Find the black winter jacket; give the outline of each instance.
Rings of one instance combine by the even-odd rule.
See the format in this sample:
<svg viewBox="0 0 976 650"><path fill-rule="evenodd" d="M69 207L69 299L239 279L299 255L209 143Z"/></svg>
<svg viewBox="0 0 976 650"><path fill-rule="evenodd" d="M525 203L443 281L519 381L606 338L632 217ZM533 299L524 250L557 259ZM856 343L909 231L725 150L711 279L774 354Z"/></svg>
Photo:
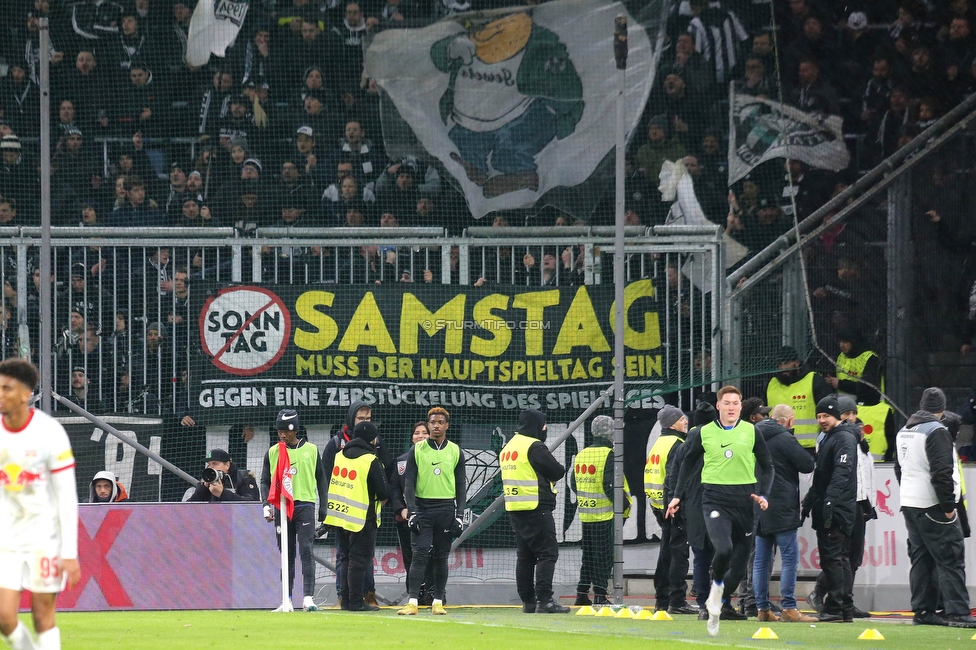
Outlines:
<svg viewBox="0 0 976 650"><path fill-rule="evenodd" d="M773 484L768 496L769 505L767 510L759 512L756 534L766 536L799 528L801 524L800 511L799 474L813 472L815 465L813 458L799 443L790 431L775 420L765 419L756 424L755 429L764 439L773 463L774 471Z"/></svg>
<svg viewBox="0 0 976 650"><path fill-rule="evenodd" d="M812 523L815 530L834 528L849 536L853 528L857 494L857 447L859 435L855 432L855 425L848 423L841 423L825 435L817 454L817 463L811 488L804 498L804 507L808 508L812 515Z"/></svg>
<svg viewBox="0 0 976 650"><path fill-rule="evenodd" d="M702 495L701 472L703 468L703 458L699 458L689 475L688 483L673 525L686 528L689 546L700 549L705 549L710 547L702 509ZM669 503L677 486L680 467L688 451L688 447L682 442L673 447L666 463L665 494L665 505ZM688 434L698 431L701 427L694 427Z"/></svg>

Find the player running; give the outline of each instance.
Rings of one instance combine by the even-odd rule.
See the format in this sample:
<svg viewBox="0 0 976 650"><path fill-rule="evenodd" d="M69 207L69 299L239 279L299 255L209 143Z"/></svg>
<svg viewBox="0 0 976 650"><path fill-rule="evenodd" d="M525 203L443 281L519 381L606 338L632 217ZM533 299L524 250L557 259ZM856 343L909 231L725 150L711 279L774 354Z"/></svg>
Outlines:
<svg viewBox="0 0 976 650"><path fill-rule="evenodd" d="M38 371L28 361L12 359L0 362L0 519L0 606L0 631L14 650L61 650L60 631L55 624L56 596L65 586L74 587L80 579L77 544L78 532L78 506L73 455L68 437L61 424L43 412L29 407L29 401L38 381ZM37 638L35 642L26 626L17 617L22 589L32 592L32 614Z"/></svg>

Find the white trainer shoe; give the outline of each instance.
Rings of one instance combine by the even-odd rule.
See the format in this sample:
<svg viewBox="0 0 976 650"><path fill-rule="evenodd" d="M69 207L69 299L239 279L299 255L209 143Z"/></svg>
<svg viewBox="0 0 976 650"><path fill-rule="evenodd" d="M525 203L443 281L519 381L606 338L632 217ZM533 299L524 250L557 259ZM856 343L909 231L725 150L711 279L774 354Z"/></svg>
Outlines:
<svg viewBox="0 0 976 650"><path fill-rule="evenodd" d="M723 586L713 582L706 603L706 608L708 612L707 630L710 636L716 637L719 631Z"/></svg>
<svg viewBox="0 0 976 650"><path fill-rule="evenodd" d="M318 610L318 606L314 602L311 596L305 596L303 602L303 608L305 612L313 612Z"/></svg>
<svg viewBox="0 0 976 650"><path fill-rule="evenodd" d="M286 605L280 605L276 609L272 610L273 613L292 612L294 611L294 609L290 602Z"/></svg>

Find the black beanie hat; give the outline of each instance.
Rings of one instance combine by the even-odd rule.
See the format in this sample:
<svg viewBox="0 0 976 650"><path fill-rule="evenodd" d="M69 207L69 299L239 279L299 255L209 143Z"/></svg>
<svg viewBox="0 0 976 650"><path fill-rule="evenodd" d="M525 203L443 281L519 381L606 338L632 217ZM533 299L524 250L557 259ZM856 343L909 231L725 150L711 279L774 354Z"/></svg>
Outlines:
<svg viewBox="0 0 976 650"><path fill-rule="evenodd" d="M832 396L828 396L819 401L816 406L816 414L824 413L828 414L840 420L841 412L836 398Z"/></svg>
<svg viewBox="0 0 976 650"><path fill-rule="evenodd" d="M378 437L378 432L375 426L372 422L365 421L356 425L354 431L354 437L360 439L364 440L369 443L371 443Z"/></svg>
<svg viewBox="0 0 976 650"><path fill-rule="evenodd" d="M946 409L946 397L942 390L936 387L931 387L924 390L919 405L920 410L932 413L944 412Z"/></svg>

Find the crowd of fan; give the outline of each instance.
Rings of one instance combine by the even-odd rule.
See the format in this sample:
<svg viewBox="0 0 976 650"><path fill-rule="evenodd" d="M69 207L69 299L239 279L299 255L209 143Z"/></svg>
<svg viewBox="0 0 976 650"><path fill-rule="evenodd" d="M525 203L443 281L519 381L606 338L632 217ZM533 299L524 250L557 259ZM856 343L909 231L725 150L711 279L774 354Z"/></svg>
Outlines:
<svg viewBox="0 0 976 650"><path fill-rule="evenodd" d="M774 2L776 29L770 29L770 5L733 1L690 0L681 4L669 27L673 46L665 53L644 120L647 140L637 144L631 183L648 183L641 194L650 197L640 215L648 225L665 220L669 205L659 203L655 190L662 161L684 158L702 208L710 220L726 226L729 234L754 254L792 226L794 213L801 221L872 166L917 135L976 88L976 35L972 34L973 6L969 0L924 3L920 0L841 2L794 0ZM841 116L849 144L860 142L849 169L835 175L792 161L784 173L783 160L766 162L729 189L727 163L728 100L730 80L737 93L781 101L808 112Z"/></svg>
<svg viewBox="0 0 976 650"><path fill-rule="evenodd" d="M193 0L15 0L0 3L0 74L0 225L33 225L39 222L38 118L39 106L39 17L49 17L51 43L52 135L52 215L55 225L142 226L437 226L456 234L473 223L463 198L435 166L412 157L391 159L384 150L379 91L363 70L363 54L378 31L422 25L453 13L506 6L501 0L253 0L236 45L202 69L187 68L184 58ZM650 97L627 156L627 224L650 226L666 222L669 208L658 191L658 175L664 160L683 160L705 215L754 254L799 220L808 216L868 168L928 126L976 88L976 40L971 2L778 0L771 6L743 0L686 0L676 4L667 26L668 40ZM147 323L157 323L160 339L178 340L172 314L147 304L186 304L186 281L199 277L208 262L200 251L150 250L121 261L110 252L91 249L64 257L56 278L83 276L59 287L64 296L57 319L64 334L65 369L97 356L83 350L89 328L101 334L94 342L135 340L109 334L119 316L88 304L99 291L109 292L100 305L120 305L136 316L143 355L150 347ZM774 159L728 187L727 131L729 83L740 93L784 101L805 111L842 116L845 133L859 136L862 146L849 169L836 174ZM265 278L294 272L296 259L331 272L288 281L434 281L442 273L437 249L411 253L373 246L322 262L329 252L313 247L263 255ZM476 256L469 281L552 285L581 282L582 251L572 248L525 254L502 248ZM834 254L845 236L840 225L810 251L828 261L814 291L815 309L836 329L854 298L844 287L861 281L871 262ZM591 213L568 216L548 208L489 215L492 226L609 223L613 215L612 183ZM133 277L146 279L145 304L116 299ZM133 370L132 353L124 352L128 364L114 364L112 384ZM6 283L3 319L11 318L16 291ZM12 328L5 328L4 349L17 345ZM452 251L450 262L454 279L459 256ZM174 302L176 275L184 282ZM79 310L69 323L66 304Z"/></svg>
<svg viewBox="0 0 976 650"><path fill-rule="evenodd" d="M461 196L443 182L435 167L411 158L392 160L384 153L378 89L363 71L364 51L379 30L418 26L456 12L505 6L500 0L266 0L252 2L240 35L226 56L200 69L187 68L184 58L194 0L14 0L0 5L6 73L0 80L0 134L4 135L0 195L10 202L0 212L0 224L33 224L38 216L39 17L50 20L53 146L52 213L58 225L156 226L161 225L378 225L383 214L391 214L401 225L440 226L457 233L472 222ZM936 119L976 86L971 2L924 3L920 0L857 2L776 1L774 29L768 5L739 0L687 0L677 3L668 25L669 40L642 123L631 145L628 207L645 226L663 222L668 210L656 190L661 161L684 158L707 218L722 224L751 251L762 247L791 222L794 195L799 218L811 213L857 170L837 176L795 166L785 178L779 163L769 163L732 188L735 200L729 210L726 145L728 82L735 82L737 92L783 100L807 111L842 115L845 133L863 135L862 168L884 157ZM576 217L605 224L613 213L609 196L590 214ZM106 158L98 141L115 138Z"/></svg>

